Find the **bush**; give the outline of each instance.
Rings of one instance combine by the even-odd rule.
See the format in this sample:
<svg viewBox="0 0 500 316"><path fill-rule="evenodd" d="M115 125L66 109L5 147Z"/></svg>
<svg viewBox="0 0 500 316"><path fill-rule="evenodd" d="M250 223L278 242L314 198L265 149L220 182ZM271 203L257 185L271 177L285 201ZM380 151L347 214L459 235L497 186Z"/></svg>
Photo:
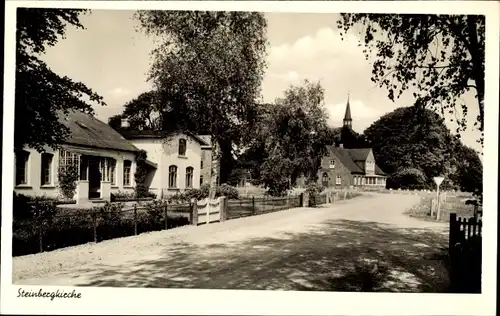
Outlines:
<svg viewBox="0 0 500 316"><path fill-rule="evenodd" d="M13 222L13 256L25 255L39 252L39 235L41 222L43 251L47 251L86 243L94 241L94 222L97 223L97 233L98 241L134 235L134 210L123 210L123 204L117 203L110 203L90 209L70 210L60 210L55 214L56 207L46 202L39 210L46 215L39 222L36 217L20 219L16 217ZM137 227L138 233L165 229L164 206L164 201L155 200L145 205L145 209L137 210ZM176 216L167 216L168 229L189 224L189 218Z"/></svg>
<svg viewBox="0 0 500 316"><path fill-rule="evenodd" d="M390 175L387 180L387 189L404 189L421 190L429 188L426 178L425 174L420 170L415 168L405 168Z"/></svg>
<svg viewBox="0 0 500 316"><path fill-rule="evenodd" d="M222 196L226 196L228 200L229 199L238 199L239 197L239 193L237 189L236 188L226 184L222 184L222 185L217 187L216 192L216 197Z"/></svg>
<svg viewBox="0 0 500 316"><path fill-rule="evenodd" d="M59 186L64 197L68 199L72 199L76 192L77 182L79 179L79 175L77 166L72 165L68 166L59 168L58 176Z"/></svg>
<svg viewBox="0 0 500 316"><path fill-rule="evenodd" d="M188 203L194 198L197 200L201 200L207 198L209 195L210 184L204 184L198 189L193 189L187 190L181 194L176 194L168 198L169 201L180 203ZM225 196L229 199L239 199L239 193L236 188L226 184L222 184L216 188L216 198L221 196Z"/></svg>
<svg viewBox="0 0 500 316"><path fill-rule="evenodd" d="M309 203L311 206L315 206L317 204L316 202L316 198L319 194L325 190L325 187L316 183L311 183L307 185L305 193L306 192L309 196Z"/></svg>
<svg viewBox="0 0 500 316"><path fill-rule="evenodd" d="M136 171L134 175L136 184L135 190L135 194L137 198L142 198L148 196L148 189L145 183L147 176L147 165L146 163L147 155L146 151L142 150L137 154L136 161Z"/></svg>
<svg viewBox="0 0 500 316"><path fill-rule="evenodd" d="M119 192L111 193L111 202L113 202L117 200L134 200L138 198L136 192L130 192L117 191ZM151 198L156 199L157 196L156 193L152 192L148 192L143 198Z"/></svg>

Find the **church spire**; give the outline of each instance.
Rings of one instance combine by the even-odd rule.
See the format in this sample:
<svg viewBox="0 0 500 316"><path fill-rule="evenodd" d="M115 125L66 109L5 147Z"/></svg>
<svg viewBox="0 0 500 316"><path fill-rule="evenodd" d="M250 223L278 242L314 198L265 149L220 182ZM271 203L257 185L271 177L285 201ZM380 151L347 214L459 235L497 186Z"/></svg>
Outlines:
<svg viewBox="0 0 500 316"><path fill-rule="evenodd" d="M349 101L350 97L350 93L348 93L348 96L346 108L344 119L343 121L344 127L348 127L351 128L352 126L352 120L350 107L350 103Z"/></svg>

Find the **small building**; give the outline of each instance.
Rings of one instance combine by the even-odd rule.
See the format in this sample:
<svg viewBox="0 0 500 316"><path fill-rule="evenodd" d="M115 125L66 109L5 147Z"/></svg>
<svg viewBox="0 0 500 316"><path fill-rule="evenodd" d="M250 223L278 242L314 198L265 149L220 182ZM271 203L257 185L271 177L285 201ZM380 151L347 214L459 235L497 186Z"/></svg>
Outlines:
<svg viewBox="0 0 500 316"><path fill-rule="evenodd" d="M377 165L374 158L372 148L346 149L342 147L337 147L329 146L328 153L321 161L321 166L318 172L318 183L326 187L334 187L338 188L370 186L386 187L386 175Z"/></svg>
<svg viewBox="0 0 500 316"><path fill-rule="evenodd" d="M160 198L182 192L188 189L199 188L200 186L203 167L202 162L202 156L205 151L205 148L209 146L203 139L192 133L169 133L161 131L133 130L125 130L120 133L132 144L147 153L147 161L150 168L147 178L147 182L150 192L154 193Z"/></svg>
<svg viewBox="0 0 500 316"><path fill-rule="evenodd" d="M78 169L79 177L77 184L76 193L73 198L79 203L84 203L94 199L110 200L112 192L122 191L132 193L135 185L134 174L136 167L136 154L140 150L128 141L108 125L92 116L79 111L70 111L66 114L59 113L59 121L69 129L70 134L66 141L55 150L48 147L44 148L44 152L40 153L33 148L25 148L15 153L15 176L14 191L19 194L34 196L45 196L59 199L62 195L58 187L59 182L58 178L60 169L71 165Z"/></svg>

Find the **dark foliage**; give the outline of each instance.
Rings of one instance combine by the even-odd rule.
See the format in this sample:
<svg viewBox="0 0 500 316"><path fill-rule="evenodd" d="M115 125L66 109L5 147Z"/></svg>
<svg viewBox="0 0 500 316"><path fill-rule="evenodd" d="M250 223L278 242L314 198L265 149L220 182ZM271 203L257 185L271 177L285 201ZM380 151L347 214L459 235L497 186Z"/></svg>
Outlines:
<svg viewBox="0 0 500 316"><path fill-rule="evenodd" d="M135 181L136 185L135 190L135 197L139 198L148 197L149 192L145 182L147 177L147 165L146 163L147 155L146 151L142 150L138 152L136 159L136 171L134 175L135 177Z"/></svg>
<svg viewBox="0 0 500 316"><path fill-rule="evenodd" d="M17 8L16 57L15 119L14 145L16 149L22 149L25 145L42 151L45 145L55 147L66 139L69 129L58 121L58 111L79 110L93 114L93 110L90 103L82 101L82 96L88 97L90 101L104 105L102 98L82 83L72 81L69 77L57 75L38 57L45 53L46 46L54 46L60 38L64 36L67 25L83 29L83 25L79 22L79 15L87 11L85 10L67 9Z"/></svg>
<svg viewBox="0 0 500 316"><path fill-rule="evenodd" d="M58 172L58 176L59 186L64 197L68 199L73 199L76 192L77 182L79 179L79 175L77 166L72 165L68 166L59 168Z"/></svg>
<svg viewBox="0 0 500 316"><path fill-rule="evenodd" d="M469 105L461 97L473 89L476 94L479 115L475 124L482 133L484 128L485 46L485 15L441 15L419 14L358 14L346 13L338 22L338 26L345 33L356 25L361 26L359 46L365 45L363 51L368 59L373 51L376 55L372 73L372 81L387 89L389 98L394 101L406 90L412 91L417 106L426 107L455 115L458 126L457 131L464 130L467 126L466 116ZM464 114L459 118L460 111ZM483 137L478 140L482 143Z"/></svg>
<svg viewBox="0 0 500 316"><path fill-rule="evenodd" d="M61 248L83 244L94 241L94 223L96 223L97 241L130 236L134 235L134 218L133 211L124 212L122 204L109 204L91 209L85 209L66 211L56 210L55 206L47 204L41 204L33 208L42 211L43 215L39 218L35 215L19 218L14 218L13 227L13 256L25 255L40 252L40 231L42 235L42 243L44 252ZM137 217L137 229L138 233L161 230L165 229L164 206L161 202L155 202L147 206L146 211L139 211ZM188 217L169 216L167 220L168 229L190 224Z"/></svg>

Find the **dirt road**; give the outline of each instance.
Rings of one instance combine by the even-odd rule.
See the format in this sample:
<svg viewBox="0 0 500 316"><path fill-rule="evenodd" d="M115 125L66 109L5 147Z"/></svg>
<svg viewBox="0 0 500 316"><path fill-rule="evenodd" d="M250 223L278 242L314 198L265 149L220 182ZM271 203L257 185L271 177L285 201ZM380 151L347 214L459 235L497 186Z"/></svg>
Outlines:
<svg viewBox="0 0 500 316"><path fill-rule="evenodd" d="M403 215L404 210L418 202L418 196L381 194L362 197L319 208L300 208L197 227L191 226L73 247L40 254L13 258L13 283L18 284L141 287L308 290L440 292L447 290L447 278L442 249L447 243L446 224L420 221Z"/></svg>

